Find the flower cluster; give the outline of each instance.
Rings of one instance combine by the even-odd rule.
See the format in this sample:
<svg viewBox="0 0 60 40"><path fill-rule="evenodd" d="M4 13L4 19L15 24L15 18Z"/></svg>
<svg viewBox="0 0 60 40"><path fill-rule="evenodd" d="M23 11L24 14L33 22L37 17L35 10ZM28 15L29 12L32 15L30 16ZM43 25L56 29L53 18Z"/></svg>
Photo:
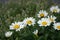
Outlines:
<svg viewBox="0 0 60 40"><path fill-rule="evenodd" d="M60 22L56 22L57 17L56 17L53 15L49 15L49 13L48 12L44 10L40 10L38 14L37 15L38 19L39 18L37 22L36 19L32 17L28 17L26 18L21 22L17 22L13 23L9 26L10 28L10 30L14 30L19 31L24 28L28 26L33 26L37 24L41 27L46 27L51 25L52 22L53 24L53 28L57 30L60 30ZM52 6L50 9L51 12L54 13L59 13L60 12L60 8L59 10L58 6ZM11 36L13 32L9 32L11 31L5 33L5 35L6 37L10 37ZM38 28L36 31L32 32L33 34L37 35L38 33Z"/></svg>

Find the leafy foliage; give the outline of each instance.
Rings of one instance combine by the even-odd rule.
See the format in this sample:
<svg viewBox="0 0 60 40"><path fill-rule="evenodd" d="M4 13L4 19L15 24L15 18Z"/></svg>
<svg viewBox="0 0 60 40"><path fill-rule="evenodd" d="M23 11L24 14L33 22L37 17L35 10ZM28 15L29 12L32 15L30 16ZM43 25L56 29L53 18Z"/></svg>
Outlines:
<svg viewBox="0 0 60 40"><path fill-rule="evenodd" d="M60 18L59 20L60 16L60 14L52 14L49 10L49 8L53 5L57 5L53 3L52 0L18 0L14 1L10 0L8 2L4 4L0 3L0 40L59 40L60 38L60 31L58 31L53 28L52 29L52 25L49 27L44 28L46 27L40 27L37 25L36 24L33 28L33 26L29 26L23 29L20 29L22 30L17 32L13 31L14 32L12 36L8 38L5 37L5 32L8 31L9 31L9 26L12 22L19 21L23 21L24 19L24 18L28 17L32 17L36 18L37 21L39 18L37 18L37 12L38 14L39 10L43 10L41 9L46 10L49 12L49 15L55 15L57 18L57 20L55 21L60 22ZM39 36L37 36L32 33L35 29L36 30L37 28L39 30L38 35Z"/></svg>

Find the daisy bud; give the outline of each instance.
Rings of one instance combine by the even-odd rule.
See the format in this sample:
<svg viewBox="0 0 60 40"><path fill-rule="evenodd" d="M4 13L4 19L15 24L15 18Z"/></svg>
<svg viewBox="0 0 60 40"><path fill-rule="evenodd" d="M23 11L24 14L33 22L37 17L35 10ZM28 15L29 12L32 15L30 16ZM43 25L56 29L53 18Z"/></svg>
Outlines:
<svg viewBox="0 0 60 40"><path fill-rule="evenodd" d="M6 38L7 37L10 37L11 36L13 32L8 31L8 32L5 33Z"/></svg>

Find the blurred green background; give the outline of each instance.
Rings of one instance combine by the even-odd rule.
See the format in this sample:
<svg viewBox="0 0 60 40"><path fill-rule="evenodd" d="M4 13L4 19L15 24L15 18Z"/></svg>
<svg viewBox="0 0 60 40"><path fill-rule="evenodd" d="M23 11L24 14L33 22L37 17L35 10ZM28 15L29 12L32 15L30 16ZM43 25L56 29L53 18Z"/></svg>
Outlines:
<svg viewBox="0 0 60 40"><path fill-rule="evenodd" d="M5 38L4 34L5 35L5 33L6 31L9 31L9 25L11 25L11 23L16 21L23 21L25 17L26 18L26 17L33 17L37 19L37 14L38 14L39 10L42 10L43 9L43 10L46 10L47 12L51 13L49 9L50 9L50 8L52 5L58 5L60 7L60 4L59 3L55 3L53 0L9 0L10 1L0 2L0 40L60 40L60 32L59 31L55 31L55 30L50 30L50 33L49 30L48 31L46 31L46 33L44 32L44 30L41 30L41 32L40 33L41 33L41 35L39 33L40 37L38 38L33 35L30 33L29 29L26 29L26 28L23 30L23 31L21 31L21 33L18 32L17 33L13 34L14 36L12 36L11 38ZM58 20L57 21L60 21L59 17L60 18L60 14L54 15L58 17ZM26 30L27 32L26 33L24 33L24 30ZM19 33L20 36L17 36L17 34ZM36 29L36 27L35 28ZM37 28L38 29L38 28ZM31 30L32 30L32 29ZM28 31L27 30L28 30ZM28 32L28 33L27 33ZM44 33L45 33L45 34ZM24 36L25 35L25 36Z"/></svg>

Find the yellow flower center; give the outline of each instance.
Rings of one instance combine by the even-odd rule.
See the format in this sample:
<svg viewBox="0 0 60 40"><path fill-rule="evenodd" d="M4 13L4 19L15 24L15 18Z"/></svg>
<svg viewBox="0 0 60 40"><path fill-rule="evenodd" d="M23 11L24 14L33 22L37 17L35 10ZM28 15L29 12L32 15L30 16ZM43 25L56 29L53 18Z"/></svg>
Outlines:
<svg viewBox="0 0 60 40"><path fill-rule="evenodd" d="M60 29L60 26L57 26L58 29Z"/></svg>
<svg viewBox="0 0 60 40"><path fill-rule="evenodd" d="M27 24L32 24L32 21L31 20L27 20Z"/></svg>
<svg viewBox="0 0 60 40"><path fill-rule="evenodd" d="M42 17L44 17L44 14L42 13L39 15Z"/></svg>
<svg viewBox="0 0 60 40"><path fill-rule="evenodd" d="M53 19L53 18L50 18L51 22L55 21Z"/></svg>
<svg viewBox="0 0 60 40"><path fill-rule="evenodd" d="M15 26L14 24L14 29L18 29L20 26L16 24Z"/></svg>
<svg viewBox="0 0 60 40"><path fill-rule="evenodd" d="M55 9L52 11L56 13L58 11Z"/></svg>
<svg viewBox="0 0 60 40"><path fill-rule="evenodd" d="M45 21L43 22L42 23L43 26L47 25L47 22Z"/></svg>

